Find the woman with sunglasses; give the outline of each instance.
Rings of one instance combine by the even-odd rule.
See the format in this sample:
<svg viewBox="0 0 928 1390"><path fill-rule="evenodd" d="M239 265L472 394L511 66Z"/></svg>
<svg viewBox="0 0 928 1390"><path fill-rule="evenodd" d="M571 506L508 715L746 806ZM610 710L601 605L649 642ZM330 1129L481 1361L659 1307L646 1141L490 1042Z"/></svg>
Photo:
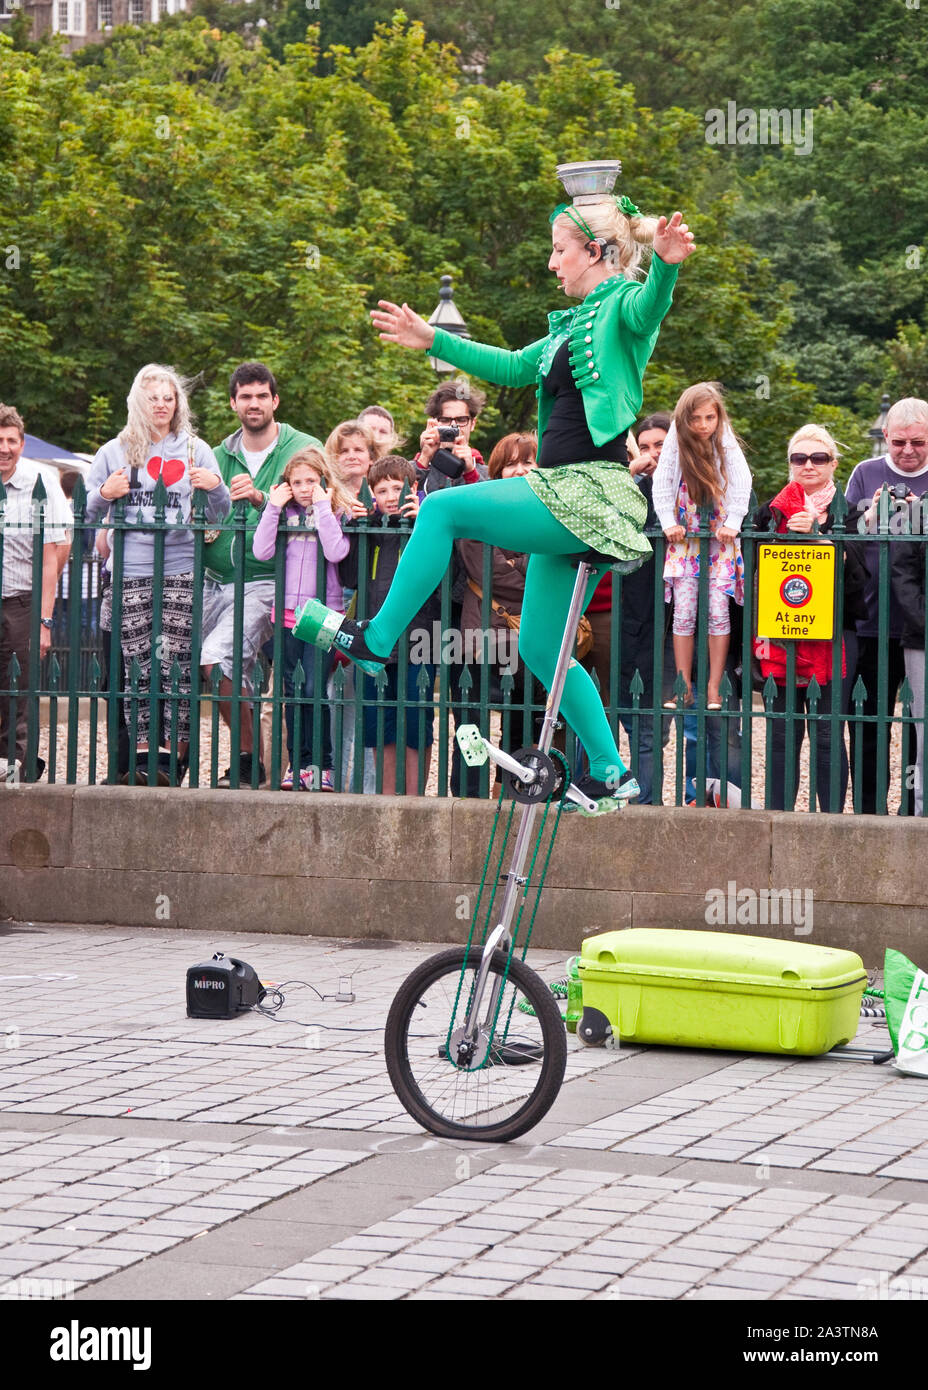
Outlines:
<svg viewBox="0 0 928 1390"><path fill-rule="evenodd" d="M820 810L842 812L848 784L848 763L844 740L844 722L839 723L836 744L839 765L838 794L834 802L831 793L832 746L830 714L847 715L847 690L839 691L837 707L832 701L833 647L831 640L796 640L796 688L792 695L794 734L792 796L786 801L786 720L782 716L787 708L786 649L766 638L754 638L754 652L765 682L771 675L778 687L772 704L771 773L771 810L792 810L799 778L800 754L807 721L815 758L817 800ZM833 529L837 445L828 430L810 423L793 434L788 446L789 481L773 499L754 512L753 523L755 530L812 535L816 522L820 533L825 535ZM844 629L852 631L856 618L863 614L866 570L861 543L844 542ZM808 686L814 676L820 689L814 735L811 722L801 717L810 709ZM841 642L841 678L848 674L844 636Z"/></svg>

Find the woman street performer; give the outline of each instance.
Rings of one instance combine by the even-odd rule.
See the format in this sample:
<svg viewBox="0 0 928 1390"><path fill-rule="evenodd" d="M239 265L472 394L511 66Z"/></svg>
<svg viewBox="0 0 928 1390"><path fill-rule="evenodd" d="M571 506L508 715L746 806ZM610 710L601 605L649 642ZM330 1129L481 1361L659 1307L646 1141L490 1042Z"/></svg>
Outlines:
<svg viewBox="0 0 928 1390"><path fill-rule="evenodd" d="M405 627L446 573L455 539L466 538L529 554L518 650L527 667L550 688L576 574L570 558L589 547L613 557L624 573L639 567L651 550L641 531L646 515L646 500L628 474L625 438L642 405L642 377L670 303L679 265L694 250L693 237L678 211L670 218L644 218L628 198L608 195L560 205L551 216L552 252L548 265L566 296L583 303L548 315L549 334L516 352L476 343L432 327L408 306L381 300L371 318L383 341L426 352L487 381L513 387L537 383L539 466L522 476L440 490L426 498L383 605L373 619L360 624L313 601L302 611L300 636L324 646L334 645L373 675L378 672ZM587 751L591 770L575 784L605 811L638 795L638 786L623 764L601 700L588 673L574 660L567 675L560 709ZM644 244L654 247L647 278L639 283L634 278ZM589 580L587 604L606 568L603 564Z"/></svg>

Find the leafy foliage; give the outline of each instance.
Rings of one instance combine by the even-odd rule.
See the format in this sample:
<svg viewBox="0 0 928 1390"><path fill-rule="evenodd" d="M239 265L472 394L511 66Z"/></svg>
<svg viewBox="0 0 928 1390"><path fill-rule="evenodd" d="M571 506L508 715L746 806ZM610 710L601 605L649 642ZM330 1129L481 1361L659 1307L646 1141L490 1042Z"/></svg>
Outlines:
<svg viewBox="0 0 928 1390"><path fill-rule="evenodd" d="M830 426L859 458L884 384L926 394L925 289L919 258L928 184L918 157L928 115L917 78L922 60L898 14L850 0L764 0L760 5L682 0L552 12L500 0L409 5L428 27L400 13L378 26L376 4L198 0L198 14L113 33L108 42L68 60L54 43L29 51L0 37L0 154L8 181L0 212L0 398L15 401L35 429L78 447L121 423L131 377L145 361L167 361L193 380L201 431L214 441L229 431L227 374L245 359L267 360L281 381L281 417L320 436L374 400L386 404L413 438L434 377L425 357L382 346L370 329L368 312L379 296L412 303L428 316L446 272L473 337L513 347L541 336L551 306L548 213L560 196L555 163L620 152L624 190L648 213L685 211L700 248L685 266L646 381L645 409L669 408L694 379L722 380L736 427L746 438L761 497L782 482L784 442L796 426L813 417ZM803 103L803 82L832 105L816 109L813 151L713 147L705 139L705 108L752 90L768 101ZM808 8L837 36L845 13L864 23L861 52L851 63L847 40L823 40L820 72L805 72L789 26L804 34ZM485 452L499 433L533 422L534 394L493 389L475 441ZM881 44L892 49L892 90L863 81L868 52Z"/></svg>

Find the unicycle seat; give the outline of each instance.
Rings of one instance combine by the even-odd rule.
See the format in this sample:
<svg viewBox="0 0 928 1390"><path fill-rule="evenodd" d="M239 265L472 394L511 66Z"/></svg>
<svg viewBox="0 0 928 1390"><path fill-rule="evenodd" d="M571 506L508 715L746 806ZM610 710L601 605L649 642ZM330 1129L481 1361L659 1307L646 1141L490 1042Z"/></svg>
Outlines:
<svg viewBox="0 0 928 1390"><path fill-rule="evenodd" d="M617 557L599 551L593 548L569 556L570 564L576 566L587 564L593 566L607 565L611 567L618 562Z"/></svg>

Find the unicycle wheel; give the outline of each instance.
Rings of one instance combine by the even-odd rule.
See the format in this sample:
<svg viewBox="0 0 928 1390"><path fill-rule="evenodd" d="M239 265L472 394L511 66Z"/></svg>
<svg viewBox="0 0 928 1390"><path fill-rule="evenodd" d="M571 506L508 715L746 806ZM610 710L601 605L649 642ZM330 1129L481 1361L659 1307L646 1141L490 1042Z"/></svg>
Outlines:
<svg viewBox="0 0 928 1390"><path fill-rule="evenodd" d="M442 1137L504 1142L518 1137L538 1123L556 1100L563 1079L567 1054L566 1030L554 997L545 982L523 962L495 952L484 992L484 1005L488 1005L495 983L505 975L502 998L495 1019L479 1032L477 1044L469 1050L461 1041L466 1013L482 957L482 946L448 949L424 962L404 981L390 1008L385 1031L385 1056L391 1083L406 1111L427 1130ZM532 1007L530 1016L517 1007L522 1000Z"/></svg>

